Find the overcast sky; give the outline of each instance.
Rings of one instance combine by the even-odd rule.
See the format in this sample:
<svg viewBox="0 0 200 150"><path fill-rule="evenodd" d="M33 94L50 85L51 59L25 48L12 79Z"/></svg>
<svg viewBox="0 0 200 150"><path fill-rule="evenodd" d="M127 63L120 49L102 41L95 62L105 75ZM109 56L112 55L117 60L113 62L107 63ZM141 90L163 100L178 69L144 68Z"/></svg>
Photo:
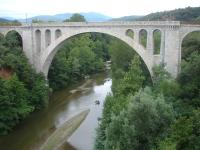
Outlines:
<svg viewBox="0 0 200 150"><path fill-rule="evenodd" d="M97 12L113 17L118 17L132 15L145 15L154 12L174 9L177 8L184 8L189 6L194 7L200 7L200 0L0 0L0 17L7 16L18 18L25 18L25 14L27 13L29 18L36 15L51 15L68 12L72 13L79 12Z"/></svg>

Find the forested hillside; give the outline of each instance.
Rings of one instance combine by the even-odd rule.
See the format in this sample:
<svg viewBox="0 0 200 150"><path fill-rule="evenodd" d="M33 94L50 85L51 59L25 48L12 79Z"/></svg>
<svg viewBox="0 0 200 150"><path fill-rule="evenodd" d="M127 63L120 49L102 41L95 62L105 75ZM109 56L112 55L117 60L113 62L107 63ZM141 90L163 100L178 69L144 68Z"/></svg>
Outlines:
<svg viewBox="0 0 200 150"><path fill-rule="evenodd" d="M186 7L188 8L181 9L177 9L170 11L158 12L147 15L138 19L138 20L153 21L158 21L156 20L165 21L170 20L187 21L200 21L200 7Z"/></svg>
<svg viewBox="0 0 200 150"><path fill-rule="evenodd" d="M152 13L145 16L137 17L133 16L129 16L115 19L112 20L116 20L121 21L119 20L128 21L167 21L171 20L176 21L196 22L199 22L200 20L200 7L187 7L187 8L171 10L172 11L167 11Z"/></svg>

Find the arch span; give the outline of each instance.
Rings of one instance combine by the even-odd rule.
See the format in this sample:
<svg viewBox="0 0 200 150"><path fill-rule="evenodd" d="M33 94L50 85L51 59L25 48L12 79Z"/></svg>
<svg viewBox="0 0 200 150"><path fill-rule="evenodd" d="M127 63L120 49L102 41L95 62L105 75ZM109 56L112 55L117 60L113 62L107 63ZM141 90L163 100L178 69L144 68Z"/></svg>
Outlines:
<svg viewBox="0 0 200 150"><path fill-rule="evenodd" d="M182 52L182 45L184 40L188 35L193 33L194 32L200 32L200 26L198 25L182 25L181 31L180 34L181 32L180 37L180 43L179 48L180 46L179 54L178 63L179 61L179 67L178 71L180 72L181 71L181 67L180 66L181 66Z"/></svg>
<svg viewBox="0 0 200 150"><path fill-rule="evenodd" d="M14 36L15 35L17 39L15 40L17 41L13 41L14 43L12 44L16 44L19 45L22 49L23 47L23 38L19 32L15 30L9 30L4 37L5 37L6 40L9 40L9 38Z"/></svg>
<svg viewBox="0 0 200 150"><path fill-rule="evenodd" d="M182 33L180 37L180 42L182 46L182 43L185 37L191 33L195 32L199 32L200 31L200 27L195 27L191 28L186 26L187 27L183 27L182 32L180 33Z"/></svg>
<svg viewBox="0 0 200 150"><path fill-rule="evenodd" d="M17 29L10 29L8 30L7 30L3 33L1 34L5 34L4 35L6 38L7 34L13 31L17 33L21 36L22 39L23 36L22 31Z"/></svg>
<svg viewBox="0 0 200 150"><path fill-rule="evenodd" d="M109 35L114 37L126 43L127 44L137 52L142 59L147 67L151 75L152 75L152 71L151 70L152 66L151 62L152 62L150 57L151 57L148 52L144 49L142 45L139 44L125 34L126 32L126 30L123 32L124 34L120 34L116 32L112 32L106 31L108 32L103 31L99 31L94 30L96 31L84 31L74 32L71 34L64 34L60 37L53 43L46 48L44 52L42 52L41 63L41 69L40 71L44 73L46 77L48 74L49 68L54 57L60 47L61 47L65 40L69 39L69 38L79 34L95 32L93 33L101 33Z"/></svg>
<svg viewBox="0 0 200 150"><path fill-rule="evenodd" d="M198 50L200 46L200 30L196 31L193 31L189 33L185 36L184 37L182 40L181 45L181 56L180 54L181 59L186 59L189 54L195 51L199 51ZM187 50L190 49L190 51Z"/></svg>

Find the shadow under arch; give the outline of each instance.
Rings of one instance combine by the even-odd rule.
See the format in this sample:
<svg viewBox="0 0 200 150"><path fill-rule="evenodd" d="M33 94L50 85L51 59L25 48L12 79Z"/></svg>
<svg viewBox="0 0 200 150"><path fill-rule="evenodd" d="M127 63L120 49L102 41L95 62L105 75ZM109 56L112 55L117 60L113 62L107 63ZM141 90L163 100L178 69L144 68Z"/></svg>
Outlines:
<svg viewBox="0 0 200 150"><path fill-rule="evenodd" d="M124 36L116 34L106 32L88 31L90 32L84 31L82 32L78 32L70 35L68 34L63 35L56 40L54 44L49 45L45 51L42 54L41 70L47 78L48 74L49 68L55 55L59 49L63 46L64 42L70 38L74 37L74 36L87 33L91 33L104 34L115 38L125 43L131 47L140 57L141 59L144 63L148 71L150 76L152 77L152 66L150 62L149 63L149 58L145 54L146 52L142 45L140 45L135 42L129 37L124 34Z"/></svg>

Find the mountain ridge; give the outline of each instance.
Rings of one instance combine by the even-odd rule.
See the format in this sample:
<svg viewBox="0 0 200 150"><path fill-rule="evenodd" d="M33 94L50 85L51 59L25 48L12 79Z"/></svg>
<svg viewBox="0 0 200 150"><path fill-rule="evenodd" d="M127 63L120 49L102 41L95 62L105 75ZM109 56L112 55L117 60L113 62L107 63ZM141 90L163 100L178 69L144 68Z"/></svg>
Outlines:
<svg viewBox="0 0 200 150"><path fill-rule="evenodd" d="M200 7L187 7L185 8L180 8L172 10L166 11L157 12L148 14L149 15L141 16L134 15L128 16L126 16L118 18L113 18L103 14L95 12L84 12L78 13L82 15L83 15L88 22L95 22L114 21L187 21L200 22ZM21 22L26 22L26 21L30 23L33 20L51 21L61 22L66 19L68 19L75 13L60 13L62 14L48 15L43 15L35 16L27 19L17 19ZM16 19L9 17L2 17L1 16L0 21L11 21L16 20Z"/></svg>
<svg viewBox="0 0 200 150"><path fill-rule="evenodd" d="M48 15L40 15L32 17L25 19L17 19L21 22L31 22L33 20L40 20L48 22L48 21L52 21L61 22L66 19L68 19L75 13L60 13L62 14ZM98 22L103 21L107 21L113 18L111 17L100 13L92 12L83 12L79 13L79 14L83 15L88 22L92 22L96 21ZM8 17L3 17L6 18L10 18ZM13 19L14 21L14 18Z"/></svg>
<svg viewBox="0 0 200 150"><path fill-rule="evenodd" d="M151 13L147 15L139 17L138 18L134 16L126 16L126 18L122 17L123 18L116 18L113 20L124 21L188 21L192 22L191 21L195 22L196 21L200 21L200 7L187 7L185 8L180 8L172 10L167 11L163 11L159 12Z"/></svg>

